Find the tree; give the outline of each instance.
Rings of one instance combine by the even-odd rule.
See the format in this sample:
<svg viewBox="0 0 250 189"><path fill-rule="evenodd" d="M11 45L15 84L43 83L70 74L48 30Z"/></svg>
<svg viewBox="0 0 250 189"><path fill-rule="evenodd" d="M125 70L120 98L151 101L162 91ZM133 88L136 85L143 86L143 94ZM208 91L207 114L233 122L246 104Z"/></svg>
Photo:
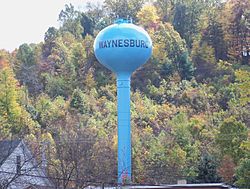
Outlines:
<svg viewBox="0 0 250 189"><path fill-rule="evenodd" d="M229 155L225 155L223 158L219 168L218 167L218 172L223 181L223 182L233 184L234 179L234 175L236 166L233 160Z"/></svg>
<svg viewBox="0 0 250 189"><path fill-rule="evenodd" d="M60 30L65 32L69 32L77 39L81 39L83 31L83 29L80 21L81 19L80 13L73 8L75 7L71 4L66 4L65 6L65 10L62 10L59 15L59 19L58 19L62 24L62 28L61 26Z"/></svg>
<svg viewBox="0 0 250 189"><path fill-rule="evenodd" d="M249 178L250 172L250 159L248 158L243 159L240 163L241 164L237 167L236 174L236 180L238 180L234 183L239 187L243 187L241 188L249 189L250 187L249 182L250 184L250 176Z"/></svg>
<svg viewBox="0 0 250 189"><path fill-rule="evenodd" d="M144 27L146 29L152 28L156 27L159 22L159 18L157 14L157 11L155 7L151 5L146 5L144 6L143 6L141 10L137 13L137 19L139 20L138 23Z"/></svg>
<svg viewBox="0 0 250 189"><path fill-rule="evenodd" d="M17 60L18 60L23 64L29 66L35 65L36 63L35 57L33 49L29 45L25 43L26 44L22 44L19 48L17 52Z"/></svg>
<svg viewBox="0 0 250 189"><path fill-rule="evenodd" d="M80 89L75 89L72 95L72 100L71 98L70 105L71 107L76 109L77 110L81 113L82 113L82 114L87 112L87 110L85 108L85 99L84 95Z"/></svg>
<svg viewBox="0 0 250 189"><path fill-rule="evenodd" d="M177 63L182 54L187 51L185 41L181 38L179 34L174 28L171 24L167 23L165 24L161 23L155 32L152 38L155 45L154 54L152 55L159 59L160 63L162 62L163 63L167 61L168 58L175 67ZM161 56L161 54L158 54L162 51L163 54L164 52L164 56ZM159 46L162 45L164 46Z"/></svg>
<svg viewBox="0 0 250 189"><path fill-rule="evenodd" d="M40 126L40 129L41 133L42 133L48 130L55 124L60 120L63 119L66 113L66 109L65 106L66 104L64 99L60 96L59 96L54 99L53 100L49 98L49 96L45 94L40 94L42 95L38 96L35 103L33 103L34 113L33 112L34 119L36 119Z"/></svg>
<svg viewBox="0 0 250 189"><path fill-rule="evenodd" d="M43 52L43 56L47 58L49 56L52 54L52 49L55 48L56 44L56 38L59 37L59 33L57 29L54 27L50 27L46 32L44 37Z"/></svg>
<svg viewBox="0 0 250 189"><path fill-rule="evenodd" d="M128 17L134 20L135 21L137 20L136 17L137 14L140 10L145 2L145 0L105 0L104 3L104 7L109 15L114 19L119 18L124 18L126 19Z"/></svg>
<svg viewBox="0 0 250 189"><path fill-rule="evenodd" d="M30 116L20 104L19 99L19 94L20 88L17 81L14 77L14 74L8 63L4 58L0 57L0 113L0 117L1 137L5 137L21 135L28 134L32 131L32 127L36 125L30 117Z"/></svg>
<svg viewBox="0 0 250 189"><path fill-rule="evenodd" d="M82 28L83 26L84 31L82 35L84 38L87 35L93 35L94 33L94 23L93 19L88 16L86 15L88 14L82 13L81 16L81 20L80 20Z"/></svg>
<svg viewBox="0 0 250 189"><path fill-rule="evenodd" d="M232 116L231 118L225 119L223 123L221 125L219 129L219 132L217 136L217 144L218 144L222 154L225 155L230 155L233 159L236 164L240 161L239 160L245 156L244 150L240 148L243 142L247 140L248 132L246 126L242 123L238 121L236 121Z"/></svg>
<svg viewBox="0 0 250 189"><path fill-rule="evenodd" d="M163 23L159 22L156 26L149 29L149 33L151 36L154 46L152 59L150 60L151 64L147 64L142 67L140 71L137 72L134 76L135 79L133 80L132 87L135 85L143 91L149 83L154 85L158 87L164 78L167 82L170 77L175 75L179 76L178 69L180 57L181 57L183 53L187 51L186 44L184 40L180 36L178 32L174 30L173 26L169 23ZM149 78L146 80L142 78ZM139 21L143 18L139 18Z"/></svg>
<svg viewBox="0 0 250 189"><path fill-rule="evenodd" d="M106 128L108 128L104 118L97 118L102 116L98 112L92 117L78 113L67 108L66 114L56 121L47 130L51 132L53 137L53 143L50 147L48 160L49 164L49 174L55 177L63 178L63 180L55 180L57 187L64 188L73 187L78 189L86 187L90 184L88 181L97 182L115 182L115 175L116 171L115 166L116 162L114 150L115 147L113 138L114 136L114 132L103 130L104 126L97 123L106 124ZM111 119L107 120L111 122Z"/></svg>
<svg viewBox="0 0 250 189"><path fill-rule="evenodd" d="M173 14L174 16L173 12L174 12L175 1L163 0L156 0L154 3L154 4L158 11L162 21L164 22L168 22L172 23L173 19Z"/></svg>
<svg viewBox="0 0 250 189"><path fill-rule="evenodd" d="M60 183L57 179L58 188L80 188L87 185L86 180L106 182L116 182L117 119L115 75L98 63L93 51L94 36L102 29L111 24L117 17L132 18L134 23L145 28L153 41L153 54L148 63L144 65L132 75L131 110L131 118L133 145L133 178L136 183L175 183L178 178L195 178L194 182L219 182L218 174L225 181L233 183L234 166L240 166L241 162L249 156L250 143L247 137L250 125L250 102L249 64L242 65L239 53L242 48L247 49L249 22L248 0L205 0L105 0L103 5L91 2L81 13L69 4L60 12L59 19L61 26L57 29L51 26L44 35L44 42L37 44L24 44L11 53L0 49L0 55L6 60L0 69L0 137L28 136L33 140L49 140L51 144L48 149L50 176L63 178Z"/></svg>
<svg viewBox="0 0 250 189"><path fill-rule="evenodd" d="M216 76L216 60L214 54L214 49L209 45L205 42L201 42L201 44L199 40L193 43L193 48L191 53L192 61L194 64L195 68L196 68L194 73L197 81L199 82L203 82L207 80L209 81L210 80Z"/></svg>
<svg viewBox="0 0 250 189"><path fill-rule="evenodd" d="M17 78L20 82L20 84L26 86L30 93L34 95L38 93L42 90L43 86L41 84L39 76L39 70L37 62L37 58L35 52L35 48L30 45L26 44L22 44L19 48L16 55L16 59L17 61L15 66L16 66L15 70L16 72Z"/></svg>
<svg viewBox="0 0 250 189"><path fill-rule="evenodd" d="M176 31L178 31L180 35L186 42L188 47L191 48L195 34L198 33L198 25L200 18L200 16L205 9L203 8L209 5L202 1L189 0L184 2L182 1L177 1L177 2L174 7L174 12L173 25Z"/></svg>
<svg viewBox="0 0 250 189"><path fill-rule="evenodd" d="M220 177L218 176L217 169L217 164L214 159L211 155L205 154L205 155L201 157L198 167L198 174L196 178L194 180L195 183L216 183L220 182Z"/></svg>
<svg viewBox="0 0 250 189"><path fill-rule="evenodd" d="M230 97L231 95L231 97L228 103L229 108L229 113L237 119L240 120L248 127L250 126L249 118L250 108L249 99L250 101L250 82L249 78L250 76L250 72L246 70L240 69L241 70L236 70L234 74L235 75L235 79L234 83L231 84L229 88L231 92Z"/></svg>
<svg viewBox="0 0 250 189"><path fill-rule="evenodd" d="M188 53L186 52L182 54L178 63L178 68L177 68L181 77L181 79L186 80L191 80L193 78L194 74L194 70L195 70L193 66L193 65L189 59Z"/></svg>
<svg viewBox="0 0 250 189"><path fill-rule="evenodd" d="M208 25L204 32L202 34L202 41L206 41L214 50L216 60L222 59L220 60L226 60L227 58L227 45L225 39L223 28L222 24L220 23L217 15L214 15L210 16L209 14L208 21Z"/></svg>
<svg viewBox="0 0 250 189"><path fill-rule="evenodd" d="M243 58L243 51L245 51L249 48L249 44L247 44L247 41L249 41L249 22L250 14L249 12L250 4L248 0L231 0L226 2L222 13L222 18L224 31L226 31L226 33L225 37L227 41L231 41L228 44L228 56L236 62L242 63L249 64L249 59L248 57L248 61L244 61Z"/></svg>
<svg viewBox="0 0 250 189"><path fill-rule="evenodd" d="M85 28L84 25L89 24L92 22L94 31L99 31L101 30L110 24L114 22L113 18L109 17L109 15L107 15L104 7L99 3L87 2L86 9L87 7L87 11L83 14L86 15L88 17L87 21L86 19L87 22L84 22L84 24L82 19L81 22L82 25L84 29ZM91 27L90 28L86 28L91 31ZM84 19L85 19L83 15L82 17ZM90 22L88 22L88 20L89 18Z"/></svg>
<svg viewBox="0 0 250 189"><path fill-rule="evenodd" d="M54 98L58 96L62 96L67 97L68 93L67 95L66 87L67 88L64 78L60 76L54 77L51 75L47 74L45 75L44 75L46 80L46 84L45 89L46 93L50 95L50 97L52 97Z"/></svg>
<svg viewBox="0 0 250 189"><path fill-rule="evenodd" d="M250 100L250 72L248 71L242 70L238 70L235 72L236 80L236 81L234 85L233 86L240 94L239 100L241 104L242 105L244 106L248 104Z"/></svg>

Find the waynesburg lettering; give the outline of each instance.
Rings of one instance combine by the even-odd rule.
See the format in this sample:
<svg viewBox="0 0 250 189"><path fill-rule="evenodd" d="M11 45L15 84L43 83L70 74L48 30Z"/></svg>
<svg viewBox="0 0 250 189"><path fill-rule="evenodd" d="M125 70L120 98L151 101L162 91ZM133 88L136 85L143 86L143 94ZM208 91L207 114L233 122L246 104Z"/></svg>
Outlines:
<svg viewBox="0 0 250 189"><path fill-rule="evenodd" d="M99 48L110 48L119 47L117 48L124 47L133 47L144 48L148 48L148 47L147 43L143 40L126 39L119 39L115 40L110 40L100 41L99 44Z"/></svg>

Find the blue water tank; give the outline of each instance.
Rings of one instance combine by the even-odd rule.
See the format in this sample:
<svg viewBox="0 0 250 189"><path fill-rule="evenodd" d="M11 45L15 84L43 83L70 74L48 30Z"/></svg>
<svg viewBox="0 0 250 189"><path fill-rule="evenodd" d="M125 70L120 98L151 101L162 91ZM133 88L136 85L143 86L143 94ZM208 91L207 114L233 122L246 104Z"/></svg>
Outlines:
<svg viewBox="0 0 250 189"><path fill-rule="evenodd" d="M118 183L123 183L125 178L126 182L131 181L132 175L131 137L130 114L130 77L133 71L134 71L143 64L147 62L150 57L152 53L152 42L149 36L145 30L133 24L129 20L118 19L113 25L109 26L101 31L97 36L94 43L94 48L95 54L99 62L108 68L112 71L116 73L117 77L117 96L118 128Z"/></svg>
<svg viewBox="0 0 250 189"><path fill-rule="evenodd" d="M151 39L148 34L144 29L133 24L129 20L117 19L114 24L107 27L101 31L100 31L95 40L94 45L94 49L96 57L101 64L108 68L112 71L118 74L121 73L130 73L130 74L143 64L147 62L150 57L152 53L152 43Z"/></svg>

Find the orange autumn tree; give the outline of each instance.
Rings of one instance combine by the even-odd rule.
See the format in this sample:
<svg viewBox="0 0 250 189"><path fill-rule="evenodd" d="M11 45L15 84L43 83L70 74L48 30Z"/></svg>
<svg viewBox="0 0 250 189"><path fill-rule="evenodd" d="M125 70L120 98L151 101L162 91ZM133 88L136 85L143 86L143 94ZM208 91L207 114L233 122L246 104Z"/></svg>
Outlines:
<svg viewBox="0 0 250 189"><path fill-rule="evenodd" d="M222 160L221 164L218 170L219 175L221 176L224 182L232 184L234 179L234 175L236 166L233 160L233 158L228 155L225 155Z"/></svg>

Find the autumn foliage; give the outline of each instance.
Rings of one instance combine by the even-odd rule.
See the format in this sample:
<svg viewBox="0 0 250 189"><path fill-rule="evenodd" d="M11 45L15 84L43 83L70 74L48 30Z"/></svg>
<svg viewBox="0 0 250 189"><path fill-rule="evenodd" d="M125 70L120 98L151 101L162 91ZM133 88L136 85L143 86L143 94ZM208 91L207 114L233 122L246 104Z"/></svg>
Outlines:
<svg viewBox="0 0 250 189"><path fill-rule="evenodd" d="M59 14L60 29L52 27L45 31L44 41L38 44L22 44L15 52L0 51L0 139L22 138L28 141L32 147L39 151L45 141L48 164L48 175L54 178L64 178L54 180L59 188L83 188L90 183L84 181L92 181L90 184L105 183L115 184L117 179L116 170L117 130L116 83L114 75L96 60L93 51L94 38L101 29L113 23L113 19L119 16L127 18L128 13L134 23L144 27L152 38L154 48L152 56L148 63L134 73L132 77L131 110L133 169L133 183L146 184L175 184L180 179L185 179L190 183L213 182L224 182L244 188L249 180L245 175L249 170L249 158L250 98L249 21L250 17L248 0L208 1L186 0L165 1L159 0L150 3L145 0L105 0L101 7L90 3L83 12L76 9L71 5L67 5Z"/></svg>

